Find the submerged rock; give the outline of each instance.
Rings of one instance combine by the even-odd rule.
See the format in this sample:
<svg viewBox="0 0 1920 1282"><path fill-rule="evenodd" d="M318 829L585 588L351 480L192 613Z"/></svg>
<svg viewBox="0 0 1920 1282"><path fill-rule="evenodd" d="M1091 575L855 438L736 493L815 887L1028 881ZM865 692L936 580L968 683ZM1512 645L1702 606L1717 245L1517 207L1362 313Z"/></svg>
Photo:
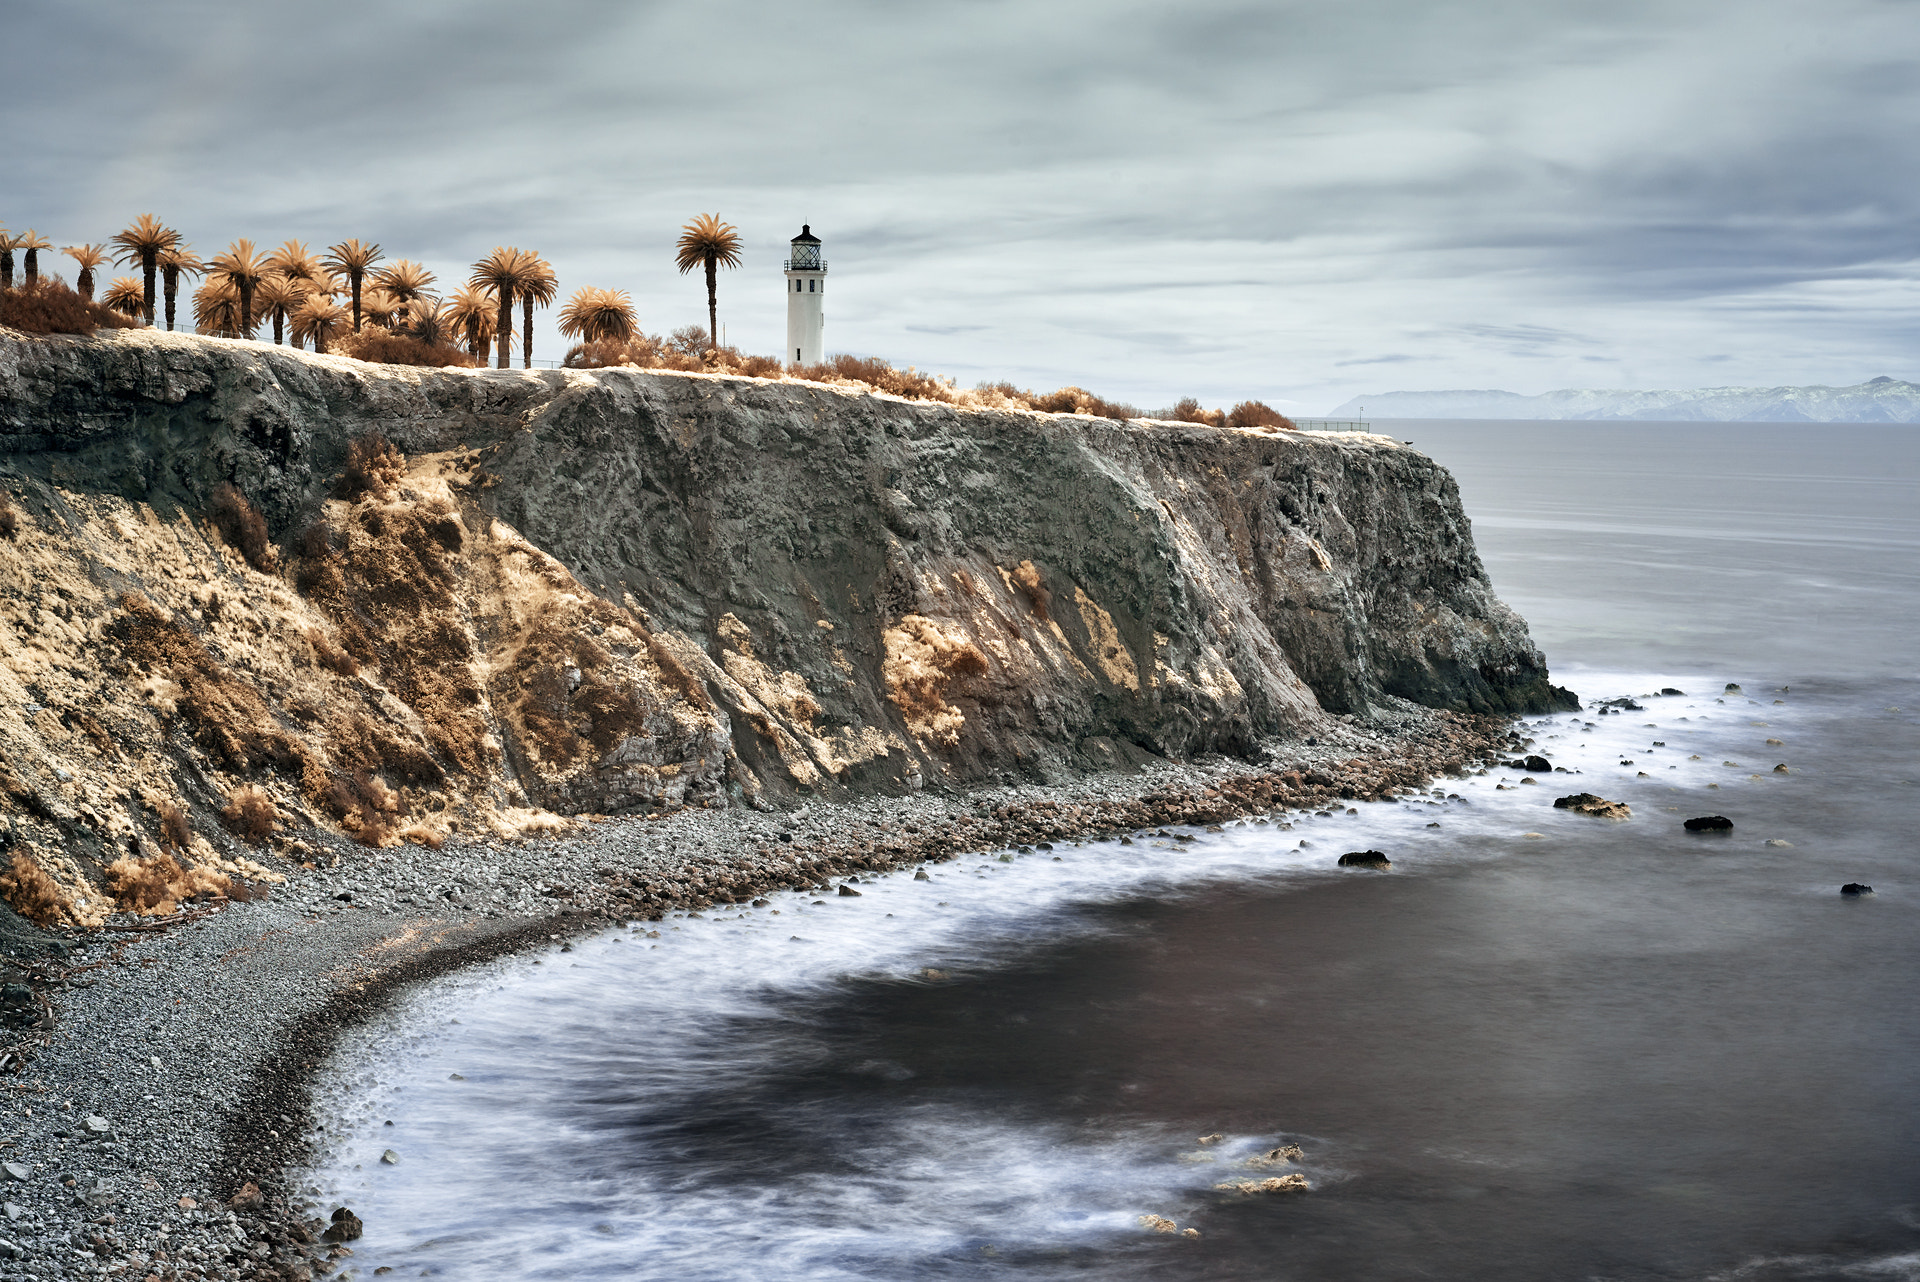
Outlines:
<svg viewBox="0 0 1920 1282"><path fill-rule="evenodd" d="M1341 855L1338 860L1338 866L1383 869L1392 866L1388 856L1382 852L1374 850L1349 852Z"/></svg>
<svg viewBox="0 0 1920 1282"><path fill-rule="evenodd" d="M1631 817L1631 809L1626 803L1607 800L1593 793L1581 793L1562 797L1555 800L1553 804L1555 808L1565 809L1581 814L1613 820L1624 820Z"/></svg>
<svg viewBox="0 0 1920 1282"><path fill-rule="evenodd" d="M1714 815L1686 819L1683 825L1688 832L1730 831L1734 826L1732 821L1725 816Z"/></svg>
<svg viewBox="0 0 1920 1282"><path fill-rule="evenodd" d="M1841 887L1840 892L1843 896L1855 897L1863 895L1871 895L1875 893L1871 885L1850 882Z"/></svg>

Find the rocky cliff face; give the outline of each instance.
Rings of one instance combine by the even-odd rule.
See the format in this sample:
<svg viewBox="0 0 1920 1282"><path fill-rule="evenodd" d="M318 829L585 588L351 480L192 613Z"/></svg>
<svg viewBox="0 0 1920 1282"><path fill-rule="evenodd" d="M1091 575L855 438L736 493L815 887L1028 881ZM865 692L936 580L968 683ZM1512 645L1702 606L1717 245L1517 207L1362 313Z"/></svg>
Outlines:
<svg viewBox="0 0 1920 1282"><path fill-rule="evenodd" d="M1491 594L1450 476L1390 438L1244 431L925 405L813 384L642 372L414 370L149 331L98 339L30 339L0 334L0 473L19 525L0 552L0 806L70 918L101 908L114 860L173 851L258 876L225 828L292 851L301 824L337 823L372 843L437 839L459 823L523 830L543 810L572 814L936 784L1122 765L1142 754L1241 753L1396 698L1454 710L1516 712L1564 705L1521 621ZM263 511L273 545L249 547L225 483ZM171 810L204 835L166 831Z"/></svg>

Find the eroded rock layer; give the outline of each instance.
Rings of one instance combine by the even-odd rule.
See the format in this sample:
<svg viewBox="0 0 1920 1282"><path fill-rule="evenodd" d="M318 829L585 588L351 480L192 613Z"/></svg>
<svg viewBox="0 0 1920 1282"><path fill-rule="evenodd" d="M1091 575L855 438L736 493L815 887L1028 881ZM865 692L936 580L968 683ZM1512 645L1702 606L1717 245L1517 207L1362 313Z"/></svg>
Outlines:
<svg viewBox="0 0 1920 1282"><path fill-rule="evenodd" d="M115 861L126 879L171 858L245 879L268 873L244 843L298 858L301 827L336 824L371 844L439 840L462 823L518 832L568 814L742 802L1124 766L1144 754L1240 753L1397 699L1466 712L1516 712L1564 705L1518 617L1492 595L1450 476L1425 456L1385 437L1239 430L1017 412L965 411L812 384L631 371L468 371L385 367L254 344L131 331L101 340L0 337L0 440L15 531L0 543L0 799L16 854L10 900L55 903L40 916L93 922L112 906Z"/></svg>

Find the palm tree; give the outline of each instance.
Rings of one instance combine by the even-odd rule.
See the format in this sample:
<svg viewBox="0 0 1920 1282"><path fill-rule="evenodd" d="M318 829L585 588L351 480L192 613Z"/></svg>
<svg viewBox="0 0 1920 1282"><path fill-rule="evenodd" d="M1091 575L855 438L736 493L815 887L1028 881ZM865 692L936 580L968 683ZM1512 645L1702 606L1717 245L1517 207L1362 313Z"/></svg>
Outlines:
<svg viewBox="0 0 1920 1282"><path fill-rule="evenodd" d="M24 250L25 284L30 288L37 284L39 275L38 266L38 252L43 249L52 249L54 244L31 228L17 238L17 246Z"/></svg>
<svg viewBox="0 0 1920 1282"><path fill-rule="evenodd" d="M180 233L163 225L150 213L140 215L135 222L110 239L122 248L116 260L128 266L136 262L142 267L144 281L143 317L150 326L154 323L155 280L159 256L163 251L177 247L181 241Z"/></svg>
<svg viewBox="0 0 1920 1282"><path fill-rule="evenodd" d="M525 251L520 256L521 271L517 283L523 310L522 344L523 368L531 368L531 348L533 313L536 303L543 307L551 304L557 294L557 281L551 266L534 251Z"/></svg>
<svg viewBox="0 0 1920 1282"><path fill-rule="evenodd" d="M21 238L0 227L0 289L11 289L13 285L14 261L14 250L21 244Z"/></svg>
<svg viewBox="0 0 1920 1282"><path fill-rule="evenodd" d="M380 247L377 243L368 244L355 239L330 246L324 262L325 268L346 275L351 289L353 331L357 333L361 327L362 305L362 283L367 270L381 258Z"/></svg>
<svg viewBox="0 0 1920 1282"><path fill-rule="evenodd" d="M428 296L436 276L418 263L405 259L396 260L388 267L373 273L374 282L404 307Z"/></svg>
<svg viewBox="0 0 1920 1282"><path fill-rule="evenodd" d="M328 345L345 330L349 320L348 313L328 296L317 292L309 295L292 317L292 332L296 341L312 340L316 352L325 353Z"/></svg>
<svg viewBox="0 0 1920 1282"><path fill-rule="evenodd" d="M408 337L434 347L445 346L453 333L454 325L448 305L430 297L421 297L410 302L398 329Z"/></svg>
<svg viewBox="0 0 1920 1282"><path fill-rule="evenodd" d="M629 294L623 291L586 287L575 292L559 314L559 329L564 336L577 338L584 342L632 339L636 330L636 322Z"/></svg>
<svg viewBox="0 0 1920 1282"><path fill-rule="evenodd" d="M267 269L293 281L316 281L325 275L325 268L319 256L313 253L303 242L289 239L266 256Z"/></svg>
<svg viewBox="0 0 1920 1282"><path fill-rule="evenodd" d="M250 328L241 327L241 302L239 289L228 280L216 275L212 275L193 293L193 306L197 332L204 335L233 338L251 338Z"/></svg>
<svg viewBox="0 0 1920 1282"><path fill-rule="evenodd" d="M123 276L114 279L108 286L103 296L103 304L113 310L129 317L138 317L144 309L144 297L141 282L130 276Z"/></svg>
<svg viewBox="0 0 1920 1282"><path fill-rule="evenodd" d="M717 324L717 266L740 267L741 240L736 228L719 220L718 214L703 214L682 228L682 234L677 242L676 266L683 275L704 264L710 313L709 339L714 350L720 347Z"/></svg>
<svg viewBox="0 0 1920 1282"><path fill-rule="evenodd" d="M497 340L497 369L509 368L508 353L513 327L512 304L522 271L519 250L511 247L497 247L487 257L476 263L469 284L476 287L487 287L493 290L499 303L495 333Z"/></svg>
<svg viewBox="0 0 1920 1282"><path fill-rule="evenodd" d="M274 329L274 342L278 345L283 343L285 324L307 297L309 282L301 278L292 278L271 270L261 281L255 294L263 310L263 319L271 318Z"/></svg>
<svg viewBox="0 0 1920 1282"><path fill-rule="evenodd" d="M405 310L405 305L383 288L375 288L366 291L363 298L365 320L369 323L391 329L395 321Z"/></svg>
<svg viewBox="0 0 1920 1282"><path fill-rule="evenodd" d="M94 271L106 261L105 245L97 244L64 247L61 252L75 260L78 266L77 289L84 299L92 301L94 286Z"/></svg>
<svg viewBox="0 0 1920 1282"><path fill-rule="evenodd" d="M447 305L447 318L457 331L464 336L468 353L477 361L482 361L487 347L495 332L498 308L495 294L486 287L469 285L455 292Z"/></svg>
<svg viewBox="0 0 1920 1282"><path fill-rule="evenodd" d="M235 241L221 254L215 257L208 265L208 280L220 280L232 286L238 294L239 307L238 328L242 337L251 337L253 326L253 303L255 291L267 274L264 256L258 253L250 240L242 238Z"/></svg>
<svg viewBox="0 0 1920 1282"><path fill-rule="evenodd" d="M193 277L204 275L208 265L198 258L185 242L179 242L173 247L161 252L158 258L158 266L162 275L166 326L169 331L175 329L176 304L182 276Z"/></svg>

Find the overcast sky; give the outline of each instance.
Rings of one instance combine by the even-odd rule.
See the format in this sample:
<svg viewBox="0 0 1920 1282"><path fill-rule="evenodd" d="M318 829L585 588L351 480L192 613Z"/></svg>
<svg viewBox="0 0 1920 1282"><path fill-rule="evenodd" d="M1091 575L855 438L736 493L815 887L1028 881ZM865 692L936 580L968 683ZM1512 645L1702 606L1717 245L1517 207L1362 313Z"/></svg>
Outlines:
<svg viewBox="0 0 1920 1282"><path fill-rule="evenodd" d="M678 224L715 210L745 234L745 266L721 277L721 319L735 344L772 355L784 344L783 253L804 219L826 243L828 346L979 381L1080 385L1151 408L1192 393L1211 405L1253 396L1308 415L1365 392L1443 388L1678 387L1919 377L1920 5L1913 0L1435 3L1431 0L1114 4L1068 2L689 4L335 0L325 5L9 0L4 28L2 224L72 242L104 239L140 212L156 212L209 255L236 237L323 245L357 235L454 279L497 243L537 249L555 264L564 294L583 284L629 289L649 331L704 321L704 284L671 267ZM564 354L548 312L534 356Z"/></svg>

